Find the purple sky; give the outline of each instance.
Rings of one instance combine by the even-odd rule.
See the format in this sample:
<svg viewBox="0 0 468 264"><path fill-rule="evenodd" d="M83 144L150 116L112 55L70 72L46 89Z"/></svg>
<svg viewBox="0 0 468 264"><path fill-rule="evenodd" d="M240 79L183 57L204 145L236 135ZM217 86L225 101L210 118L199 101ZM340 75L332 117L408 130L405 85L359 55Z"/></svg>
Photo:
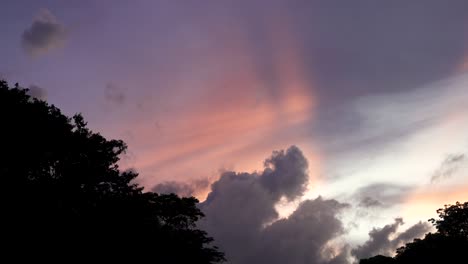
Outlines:
<svg viewBox="0 0 468 264"><path fill-rule="evenodd" d="M317 251L324 261L349 263L356 256L392 250L404 240L385 241L374 248L365 243L372 228L387 225L396 230L402 223L394 218L403 217L407 228L434 215L434 210L446 203L468 199L468 106L468 2L464 0L376 1L336 1L332 0L288 1L168 1L32 1L13 0L2 3L0 33L2 37L0 75L10 82L31 88L31 93L56 105L69 115L82 112L91 128L109 138L121 138L129 144L129 152L123 157L122 166L136 168L140 173L140 183L150 190L174 191L208 200L202 205L207 213L206 227L235 263L275 262L266 258L250 259L234 238L211 226L228 213L220 210L229 204L241 207L255 200L259 201L252 210L238 211L246 218L241 224L250 226L273 242L297 231L289 228L288 222L297 217L308 219L307 210L327 208L338 226L330 226L330 237L325 237ZM299 254L321 234L312 233L310 237L291 241L292 255ZM293 144L301 150L283 153L264 170L263 162L275 150L288 149ZM293 263L308 263L286 254L275 258ZM297 159L303 155L308 162L308 167L298 167ZM275 249L272 242L256 249L262 252ZM233 179L227 171L246 172ZM234 228L236 224L225 220L226 228ZM304 223L304 228L313 230L314 224L310 224ZM264 198L263 191L276 194ZM294 177L307 173L307 179Z"/></svg>

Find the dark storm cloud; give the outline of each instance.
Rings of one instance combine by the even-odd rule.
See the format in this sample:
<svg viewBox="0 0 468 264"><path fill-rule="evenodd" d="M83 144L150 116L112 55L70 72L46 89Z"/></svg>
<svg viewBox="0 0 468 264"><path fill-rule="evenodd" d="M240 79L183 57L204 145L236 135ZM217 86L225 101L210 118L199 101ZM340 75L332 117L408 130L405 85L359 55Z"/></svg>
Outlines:
<svg viewBox="0 0 468 264"><path fill-rule="evenodd" d="M200 207L207 216L200 225L208 231L226 254L230 263L240 264L249 263L290 263L294 264L307 263L344 263L343 254L337 254L331 251L327 246L330 241L344 232L342 224L337 215L345 205L333 200L325 200L320 197L314 200L307 200L301 203L294 213L287 218L276 221L278 216L275 206L282 197L292 200L302 195L308 182L307 171L308 167L307 162L299 148L293 146L286 151L273 152L272 156L264 162L266 167L263 172L249 173L226 172L222 174L219 180L212 184L212 189L206 201Z"/></svg>
<svg viewBox="0 0 468 264"><path fill-rule="evenodd" d="M38 99L45 100L47 97L47 91L43 88L36 85L30 85L28 88L28 93L29 95Z"/></svg>
<svg viewBox="0 0 468 264"><path fill-rule="evenodd" d="M467 162L466 155L464 154L451 154L453 155L448 155L445 160L441 163L440 167L435 171L431 178L431 182L435 182L446 178L449 178L460 169L461 166Z"/></svg>
<svg viewBox="0 0 468 264"><path fill-rule="evenodd" d="M198 192L207 190L211 183L211 181L207 178L203 179L198 179L192 180L187 183L185 182L169 181L163 182L158 184L153 187L152 191L157 193L168 194L172 193L176 194L180 196L187 197L195 196Z"/></svg>
<svg viewBox="0 0 468 264"><path fill-rule="evenodd" d="M399 233L397 232L399 227L403 224L403 219L397 218L393 224L387 225L380 229L375 228L369 232L369 240L364 243L363 245L359 246L351 251L352 253L357 259L368 258L372 256L379 255L393 256L395 253L397 248L414 239L421 237L426 233L430 231L431 227L429 224L420 222L407 229L406 231Z"/></svg>
<svg viewBox="0 0 468 264"><path fill-rule="evenodd" d="M61 24L49 10L45 9L41 9L37 17L33 21L32 25L24 31L22 35L21 42L23 48L27 54L33 57L46 53L52 49L62 46L67 36L65 27Z"/></svg>
<svg viewBox="0 0 468 264"><path fill-rule="evenodd" d="M109 102L120 105L124 104L126 100L126 95L123 89L117 85L112 83L107 83L104 91L105 99Z"/></svg>

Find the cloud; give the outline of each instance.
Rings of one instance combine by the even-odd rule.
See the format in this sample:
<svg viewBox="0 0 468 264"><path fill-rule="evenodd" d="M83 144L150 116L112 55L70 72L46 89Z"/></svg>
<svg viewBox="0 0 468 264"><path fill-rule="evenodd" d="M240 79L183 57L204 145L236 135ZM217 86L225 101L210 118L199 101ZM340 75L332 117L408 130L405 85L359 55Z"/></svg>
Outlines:
<svg viewBox="0 0 468 264"><path fill-rule="evenodd" d="M468 198L468 179L465 177L460 177L456 179L455 178L453 183L445 184L428 184L421 186L416 191L412 192L410 196L405 199L404 207L401 209L404 214L406 219L410 219L414 220L419 219L428 219L434 217L434 213L436 209L445 204L452 204L458 201L466 201ZM464 176L463 172L460 176Z"/></svg>
<svg viewBox="0 0 468 264"><path fill-rule="evenodd" d="M365 208L374 207L389 207L398 203L403 202L406 196L412 188L409 187L395 184L387 183L374 183L360 188L353 194L353 198L358 200L358 205Z"/></svg>
<svg viewBox="0 0 468 264"><path fill-rule="evenodd" d="M304 183L308 181L308 170L307 172L308 165L307 161L300 150L296 147L290 147L285 153L283 150L279 151L274 151L271 157L264 162L265 169L259 180L260 180L261 184L273 194L279 197L284 196L291 200L300 196L304 193L305 187Z"/></svg>
<svg viewBox="0 0 468 264"><path fill-rule="evenodd" d="M197 179L192 180L187 183L186 182L168 181L163 182L156 185L152 188L152 192L167 194L173 193L185 197L198 196L196 195L206 191L209 187L211 183L211 180L207 178Z"/></svg>
<svg viewBox="0 0 468 264"><path fill-rule="evenodd" d="M427 223L420 222L412 226L405 231L400 233L397 232L398 228L405 223L402 218L397 218L393 224L387 225L380 229L374 228L369 233L369 240L351 251L354 256L358 259L367 258L377 255L393 256L397 248L412 240L423 236L423 235L431 230L431 226Z"/></svg>
<svg viewBox="0 0 468 264"><path fill-rule="evenodd" d="M28 87L28 93L29 95L38 99L45 100L47 97L47 91L43 88L33 84Z"/></svg>
<svg viewBox="0 0 468 264"><path fill-rule="evenodd" d="M352 103L358 116L356 122L360 128L356 130L344 129L337 134L319 136L320 148L324 149L327 165L321 167L325 173L343 175L326 186L344 197L353 199L353 204L359 205L363 216L378 210L376 218L396 211L407 220L412 222L421 218L413 212L423 212L424 218L434 211L426 203L427 199L432 199L443 185L457 186L467 181L462 175L466 166L459 166L450 179L446 179L443 183L429 185L429 178L444 172L456 164L451 162L436 173L447 153L466 154L466 136L468 129L468 120L466 100L468 92L468 74L464 74L434 83L429 84L422 88L400 93L392 93L366 96ZM408 201L419 188L428 189L429 186L431 191L425 193L424 201L419 201L418 206L407 210L401 215L402 208L406 208ZM434 208L444 203L439 199ZM367 221L361 217L358 222ZM365 197L371 197L375 203Z"/></svg>
<svg viewBox="0 0 468 264"><path fill-rule="evenodd" d="M105 95L105 99L109 102L119 105L120 105L124 104L126 100L126 96L123 89L120 87L112 83L108 83L105 87L104 93Z"/></svg>
<svg viewBox="0 0 468 264"><path fill-rule="evenodd" d="M23 48L27 54L33 57L46 53L53 49L63 46L64 43L67 37L67 33L65 28L48 9L41 9L36 17L33 21L32 25L23 32L21 39L21 43Z"/></svg>
<svg viewBox="0 0 468 264"><path fill-rule="evenodd" d="M367 196L364 197L363 196L359 202L359 206L368 208L369 207L379 207L383 206L383 203L371 197Z"/></svg>
<svg viewBox="0 0 468 264"><path fill-rule="evenodd" d="M200 206L206 217L200 224L210 235L214 237L216 242L225 253L230 263L240 264L247 263L290 263L294 264L307 263L340 263L344 258L340 247L336 253L330 246L331 241L344 232L342 224L338 217L339 213L346 205L334 200L326 200L320 197L316 199L303 201L293 213L287 218L279 219L275 206L282 198L293 200L299 198L304 192L308 182L308 168L307 161L300 150L294 145L285 151L275 151L265 162L265 171L250 173L224 172L218 181L214 182L206 200Z"/></svg>
<svg viewBox="0 0 468 264"><path fill-rule="evenodd" d="M295 22L293 29L300 34L305 47L304 56L318 84L319 93L325 102L342 101L371 92L375 93L404 91L451 76L465 56L467 41L466 25L468 17L462 10L468 7L466 1L452 1L446 4L436 0L413 1L411 5L405 0L399 0L377 4L371 1L360 1L359 4L351 3L345 5L332 1L309 1L305 3L287 6L282 14L290 14L290 20ZM323 104L325 105L336 106L336 104Z"/></svg>
<svg viewBox="0 0 468 264"><path fill-rule="evenodd" d="M369 94L358 98L343 106L351 109L345 115L351 120L345 124L347 127L339 130L331 131L323 138L330 140L337 146L336 152L352 149L364 148L366 152L380 146L390 143L400 142L418 134L439 127L451 119L460 118L462 123L466 118L458 116L468 110L465 103L467 91L468 74L463 74L431 83L402 92L391 92L376 94Z"/></svg>
<svg viewBox="0 0 468 264"><path fill-rule="evenodd" d="M344 254L343 250L337 250L337 253L332 252L328 245L332 240L344 233L343 225L337 216L340 211L347 206L335 200L325 200L320 197L314 200L307 200L301 203L295 212L287 218L279 220L264 229L261 233L261 254L255 254L258 259L250 263L269 263L273 264L278 263L323 263L336 262L337 258L341 259Z"/></svg>
<svg viewBox="0 0 468 264"><path fill-rule="evenodd" d="M447 156L440 166L434 173L431 178L431 182L435 182L446 178L449 178L460 169L461 166L467 162L466 155L464 154L452 154Z"/></svg>

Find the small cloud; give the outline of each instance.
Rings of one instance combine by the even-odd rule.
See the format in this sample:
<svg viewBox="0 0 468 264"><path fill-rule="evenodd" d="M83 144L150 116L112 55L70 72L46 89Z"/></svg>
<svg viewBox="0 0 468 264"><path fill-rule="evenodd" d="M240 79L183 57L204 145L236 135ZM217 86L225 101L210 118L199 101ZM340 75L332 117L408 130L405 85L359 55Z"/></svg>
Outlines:
<svg viewBox="0 0 468 264"><path fill-rule="evenodd" d="M106 100L112 103L120 105L124 104L126 100L126 96L123 89L120 87L112 83L108 83L105 88L104 92Z"/></svg>
<svg viewBox="0 0 468 264"><path fill-rule="evenodd" d="M371 207L382 207L383 205L383 203L379 201L368 196L366 196L361 199L359 203L359 206L368 208Z"/></svg>
<svg viewBox="0 0 468 264"><path fill-rule="evenodd" d="M43 88L36 85L30 85L28 88L28 94L31 96L41 100L45 100L47 97L47 91Z"/></svg>
<svg viewBox="0 0 468 264"><path fill-rule="evenodd" d="M199 193L207 191L211 184L211 180L207 178L201 178L203 179L198 179L187 182L168 181L160 183L153 187L152 191L158 193L165 194L169 194L173 193L183 197L197 196Z"/></svg>
<svg viewBox="0 0 468 264"><path fill-rule="evenodd" d="M466 156L465 154L453 154L448 156L447 156L445 160L441 163L440 167L435 171L431 178L431 183L444 179L449 178L461 168L459 167L467 161Z"/></svg>
<svg viewBox="0 0 468 264"><path fill-rule="evenodd" d="M36 17L33 21L32 25L24 31L21 38L21 42L22 46L26 53L32 57L35 57L39 55L44 54L55 48L62 47L67 37L67 33L64 25L59 22L56 18L49 10L45 9L41 9Z"/></svg>
<svg viewBox="0 0 468 264"><path fill-rule="evenodd" d="M357 200L360 207L368 208L373 207L390 207L403 201L406 195L410 190L411 188L404 186L388 183L374 183L360 188L353 194L353 198Z"/></svg>

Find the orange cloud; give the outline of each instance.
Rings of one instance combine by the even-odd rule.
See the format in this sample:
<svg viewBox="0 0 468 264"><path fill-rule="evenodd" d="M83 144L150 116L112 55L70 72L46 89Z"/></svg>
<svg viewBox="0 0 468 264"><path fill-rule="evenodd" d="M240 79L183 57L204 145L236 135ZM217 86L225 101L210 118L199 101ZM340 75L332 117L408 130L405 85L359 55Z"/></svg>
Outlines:
<svg viewBox="0 0 468 264"><path fill-rule="evenodd" d="M261 169L263 159L269 156L272 150L284 148L293 144L308 148L309 159L313 159L311 170L314 175L318 168L317 155L311 151L310 142L306 146L300 145L306 137L303 126L312 120L314 107L316 103L309 77L302 72L303 66L298 46L293 36L283 23L275 22L265 28L271 44L270 58L271 74L275 76L274 84L263 75L255 56L256 50L242 30L235 28L218 41L223 44L214 48L203 58L204 62L203 67L209 68L212 73L207 76L201 72L202 78L197 76L197 62L186 61L194 64L192 76L198 81L187 80L178 73L173 73L171 90L182 95L173 101L170 115L157 117L161 132L150 120L130 120L135 137L129 141L130 149L137 154L132 165L142 172L142 184L150 186L161 180L182 180L188 177L207 177L217 173L220 168L247 170ZM193 89L186 90L185 85L194 85ZM180 91L189 91L189 95Z"/></svg>
<svg viewBox="0 0 468 264"><path fill-rule="evenodd" d="M453 204L458 201L461 202L468 201L468 184L465 184L457 186L453 186L439 187L435 185L427 186L416 191L407 198L403 212L403 216L424 221L430 218L437 218L436 210L447 204ZM424 219L424 217L428 218Z"/></svg>
<svg viewBox="0 0 468 264"><path fill-rule="evenodd" d="M459 67L457 67L457 69L456 73L464 73L468 72L468 55L466 55L462 60L460 64L459 63Z"/></svg>

